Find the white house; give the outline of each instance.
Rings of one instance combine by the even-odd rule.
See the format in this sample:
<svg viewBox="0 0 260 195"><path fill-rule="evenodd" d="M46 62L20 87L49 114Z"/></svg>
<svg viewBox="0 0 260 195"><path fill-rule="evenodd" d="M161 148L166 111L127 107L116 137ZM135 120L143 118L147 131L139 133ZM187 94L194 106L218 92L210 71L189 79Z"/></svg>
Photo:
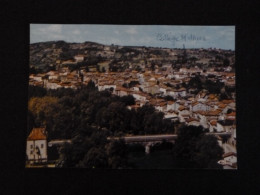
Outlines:
<svg viewBox="0 0 260 195"><path fill-rule="evenodd" d="M164 115L165 120L166 119L169 119L173 121L177 121L178 119L178 115L176 113L172 112L170 113L168 113Z"/></svg>
<svg viewBox="0 0 260 195"><path fill-rule="evenodd" d="M217 121L215 120L211 120L208 125L209 125L209 130L212 134L212 132L216 132L217 130Z"/></svg>
<svg viewBox="0 0 260 195"><path fill-rule="evenodd" d="M33 128L33 129L27 139L27 145L26 150L27 160L30 164L43 162L47 162L47 138L45 128Z"/></svg>
<svg viewBox="0 0 260 195"><path fill-rule="evenodd" d="M49 81L45 81L44 86L48 89L56 89L62 87L60 84L60 82L56 80L51 80Z"/></svg>
<svg viewBox="0 0 260 195"><path fill-rule="evenodd" d="M99 84L98 86L98 90L101 91L108 89L114 88L113 89L115 90L116 89L116 85L114 84Z"/></svg>
<svg viewBox="0 0 260 195"><path fill-rule="evenodd" d="M232 120L225 120L221 121L217 121L217 132L228 132L232 133L234 129L234 121Z"/></svg>
<svg viewBox="0 0 260 195"><path fill-rule="evenodd" d="M174 97L179 97L177 96L185 97L186 95L186 89L185 88L181 88L179 89L175 89L174 92Z"/></svg>
<svg viewBox="0 0 260 195"><path fill-rule="evenodd" d="M195 102L190 105L190 110L194 111L203 110L201 111L206 111L210 110L210 106L207 105L203 103L199 102Z"/></svg>
<svg viewBox="0 0 260 195"><path fill-rule="evenodd" d="M225 154L224 153L223 158L224 164L230 166L234 168L237 168L237 154L233 152L230 152Z"/></svg>
<svg viewBox="0 0 260 195"><path fill-rule="evenodd" d="M193 118L189 118L185 120L187 125L190 126L200 126L200 123L198 119Z"/></svg>
<svg viewBox="0 0 260 195"><path fill-rule="evenodd" d="M129 90L125 88L121 87L119 87L114 90L115 94L121 97L124 96L129 95Z"/></svg>
<svg viewBox="0 0 260 195"><path fill-rule="evenodd" d="M74 59L78 62L82 62L84 60L84 56L82 55L78 55L74 56Z"/></svg>

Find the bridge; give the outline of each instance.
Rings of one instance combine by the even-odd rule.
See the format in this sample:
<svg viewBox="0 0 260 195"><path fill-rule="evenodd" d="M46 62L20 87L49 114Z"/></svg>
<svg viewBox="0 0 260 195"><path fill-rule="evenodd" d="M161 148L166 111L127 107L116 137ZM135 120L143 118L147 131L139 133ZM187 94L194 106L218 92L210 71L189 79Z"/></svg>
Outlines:
<svg viewBox="0 0 260 195"><path fill-rule="evenodd" d="M144 135L132 136L112 137L108 137L107 140L117 140L122 139L124 140L126 144L141 144L145 146L145 150L147 154L148 153L150 152L150 147L156 144L156 143L160 143L163 141L174 143L178 136L176 135L178 134L162 134L164 135L158 134L160 135ZM51 147L55 145L58 146L64 145L62 144L66 143L71 143L71 140L67 139L68 140L63 139L65 140L50 140L52 141L48 142L48 146ZM222 138L227 138L231 136L231 133L226 132L223 132L219 133L206 133L206 135L213 135L218 136Z"/></svg>
<svg viewBox="0 0 260 195"><path fill-rule="evenodd" d="M65 140L52 140L48 142L48 146L51 147L56 145L57 146L63 145L65 143L71 143L71 140L67 139L63 139Z"/></svg>
<svg viewBox="0 0 260 195"><path fill-rule="evenodd" d="M106 139L111 140L115 140L124 139L127 144L131 143L135 143L152 142L156 142L160 141L160 142L164 140L167 141L175 141L177 138L178 137L177 134L162 134L164 135L158 134L160 135L144 135L132 136L114 137L109 137ZM213 135L223 137L230 137L231 135L231 133L225 132L223 133L206 133L206 135Z"/></svg>
<svg viewBox="0 0 260 195"><path fill-rule="evenodd" d="M175 143L175 141L177 138L178 137L177 134L165 134L163 135L147 135L133 136L115 137L109 137L106 139L111 140L117 140L122 139L124 140L126 144L134 144L136 143L144 145L146 153L149 153L150 151L150 147L156 144L156 143L160 143L163 141L172 142L170 143ZM221 133L206 133L206 135L213 135L221 137L221 138L226 137L230 137L231 135L232 134L227 132L223 132Z"/></svg>

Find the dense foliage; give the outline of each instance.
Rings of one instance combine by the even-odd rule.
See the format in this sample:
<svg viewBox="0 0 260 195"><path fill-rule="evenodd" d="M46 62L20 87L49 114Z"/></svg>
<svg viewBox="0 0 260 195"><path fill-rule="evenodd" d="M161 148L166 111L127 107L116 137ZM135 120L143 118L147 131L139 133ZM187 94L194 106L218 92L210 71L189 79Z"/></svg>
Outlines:
<svg viewBox="0 0 260 195"><path fill-rule="evenodd" d="M176 167L181 168L220 168L223 167L216 162L222 159L223 149L219 145L215 136L211 135L206 135L205 132L201 126L198 127L194 126L182 126L178 131L178 137L174 146L173 155L174 153L174 162Z"/></svg>
<svg viewBox="0 0 260 195"><path fill-rule="evenodd" d="M98 168L131 168L128 162L129 147L125 144L123 140L110 141L106 140L108 136L122 136L128 134L140 135L149 134L153 134L174 133L174 128L175 124L170 120L164 119L164 113L156 111L154 107L148 104L141 107L136 110L129 110L127 106L136 103L132 95L121 97L112 95L110 91L98 91L92 81L88 86L78 90L66 89L62 88L55 90L47 90L34 87L29 87L28 118L28 134L32 128L44 125L48 133L48 140L59 139L71 139L73 143L63 145L60 149L60 155L58 167L75 167ZM173 147L174 167L203 168L219 168L217 162L221 157L223 151L218 145L216 138L205 134L201 127L191 127L183 127L178 130L178 138L175 145L164 142L151 148L151 151L158 150L171 150Z"/></svg>
<svg viewBox="0 0 260 195"><path fill-rule="evenodd" d="M110 91L103 91L99 92L95 87L91 81L89 85L79 90L65 89L61 88L56 90L41 90L37 87L30 87L29 90L30 98L28 104L29 113L28 114L28 120L30 120L30 124L37 126L45 125L48 132L48 139L70 139L80 131L83 129L89 129L93 128L102 129L108 132L109 135L123 135L129 133L137 135L148 134L157 134L170 132L174 133L174 124L169 120L163 118L164 114L160 112L155 111L154 107L150 105L146 105L136 110L130 110L126 107L135 103L134 97L130 95L121 97L112 95Z"/></svg>

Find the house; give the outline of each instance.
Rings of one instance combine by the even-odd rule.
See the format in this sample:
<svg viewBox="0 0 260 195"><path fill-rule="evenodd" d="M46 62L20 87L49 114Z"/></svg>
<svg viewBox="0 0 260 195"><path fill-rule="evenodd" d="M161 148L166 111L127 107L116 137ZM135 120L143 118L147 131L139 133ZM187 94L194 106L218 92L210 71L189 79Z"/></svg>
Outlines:
<svg viewBox="0 0 260 195"><path fill-rule="evenodd" d="M185 88L181 88L179 89L175 89L174 91L174 95L175 99L177 97L185 97L186 95L186 89Z"/></svg>
<svg viewBox="0 0 260 195"><path fill-rule="evenodd" d="M164 115L164 119L169 119L173 121L178 121L178 115L174 112L168 112L168 113Z"/></svg>
<svg viewBox="0 0 260 195"><path fill-rule="evenodd" d="M174 110L174 108L175 102L173 101L168 101L167 104L167 108L166 109L167 111Z"/></svg>
<svg viewBox="0 0 260 195"><path fill-rule="evenodd" d="M99 91L103 91L107 89L110 90L112 90L113 87L113 90L116 89L116 85L111 83L112 84L107 84L101 83L99 84L98 85L98 89Z"/></svg>
<svg viewBox="0 0 260 195"><path fill-rule="evenodd" d="M166 111L167 107L167 102L159 102L155 105L155 109L162 112Z"/></svg>
<svg viewBox="0 0 260 195"><path fill-rule="evenodd" d="M82 55L77 55L75 57L74 55L74 59L77 61L75 62L82 62L84 60L84 56Z"/></svg>
<svg viewBox="0 0 260 195"><path fill-rule="evenodd" d="M131 94L133 95L133 96L136 100L141 101L146 101L146 97L141 93L139 92L135 92Z"/></svg>
<svg viewBox="0 0 260 195"><path fill-rule="evenodd" d="M189 118L185 120L187 125L190 126L199 126L200 124L199 120L194 118Z"/></svg>
<svg viewBox="0 0 260 195"><path fill-rule="evenodd" d="M209 106L206 104L199 102L196 101L194 102L190 105L190 110L194 111L203 110L201 111L206 111L210 110L210 106Z"/></svg>
<svg viewBox="0 0 260 195"><path fill-rule="evenodd" d="M217 121L215 120L211 120L208 125L209 126L209 130L212 134L212 132L216 132L217 130Z"/></svg>
<svg viewBox="0 0 260 195"><path fill-rule="evenodd" d="M223 160L225 164L226 165L227 165L233 168L237 168L237 154L233 152L231 152L223 154L223 159L225 160Z"/></svg>
<svg viewBox="0 0 260 195"><path fill-rule="evenodd" d="M234 130L234 124L235 124L233 120L223 120L221 121L217 121L217 132L228 132L232 133Z"/></svg>
<svg viewBox="0 0 260 195"><path fill-rule="evenodd" d="M228 114L227 113L226 118L228 120L235 120L236 118L236 112L232 112Z"/></svg>
<svg viewBox="0 0 260 195"><path fill-rule="evenodd" d="M33 128L27 139L27 145L26 149L27 161L31 164L45 162L47 162L47 139L46 132L45 128Z"/></svg>
<svg viewBox="0 0 260 195"><path fill-rule="evenodd" d="M125 96L129 94L129 90L127 88L119 87L114 90L116 95L121 96L119 97Z"/></svg>

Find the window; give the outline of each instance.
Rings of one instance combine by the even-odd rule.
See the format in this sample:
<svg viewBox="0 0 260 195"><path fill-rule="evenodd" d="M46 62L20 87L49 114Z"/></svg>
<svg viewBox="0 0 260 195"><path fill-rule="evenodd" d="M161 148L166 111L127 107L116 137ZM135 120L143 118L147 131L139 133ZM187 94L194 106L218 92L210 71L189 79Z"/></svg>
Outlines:
<svg viewBox="0 0 260 195"><path fill-rule="evenodd" d="M43 148L43 146L45 145L41 144L41 148Z"/></svg>
<svg viewBox="0 0 260 195"><path fill-rule="evenodd" d="M33 145L30 145L31 149L33 149Z"/></svg>
<svg viewBox="0 0 260 195"><path fill-rule="evenodd" d="M31 151L30 154L33 154L33 151Z"/></svg>

